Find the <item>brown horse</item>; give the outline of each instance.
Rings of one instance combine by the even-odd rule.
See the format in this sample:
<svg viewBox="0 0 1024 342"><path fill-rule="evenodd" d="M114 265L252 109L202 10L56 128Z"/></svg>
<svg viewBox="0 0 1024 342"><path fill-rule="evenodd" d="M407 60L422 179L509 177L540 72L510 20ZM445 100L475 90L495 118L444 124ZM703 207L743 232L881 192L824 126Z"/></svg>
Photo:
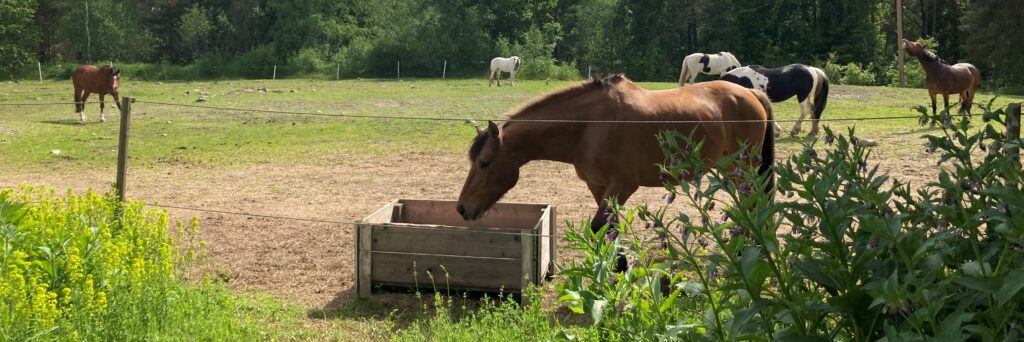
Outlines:
<svg viewBox="0 0 1024 342"><path fill-rule="evenodd" d="M81 121L85 122L85 117L84 110L86 101L91 93L95 93L99 94L100 106L100 122L105 122L104 107L105 109L105 97L108 93L112 96L118 109L120 109L119 88L120 72L117 68L110 66L97 67L90 65L84 65L77 68L72 75L72 80L74 88L74 96L76 111L80 116Z"/></svg>
<svg viewBox="0 0 1024 342"><path fill-rule="evenodd" d="M921 63L926 74L926 83L932 103L933 115L936 115L936 94L943 94L945 108L949 108L949 94L959 94L961 103L959 113L969 116L974 97L981 84L981 74L976 67L968 63L958 63L954 65L948 65L934 53L926 49L923 45L903 39L903 48L912 56L916 57Z"/></svg>
<svg viewBox="0 0 1024 342"><path fill-rule="evenodd" d="M592 221L592 229L599 230L606 222L607 200L613 198L622 204L641 186L663 187L658 164L666 161L655 134L665 130L675 130L684 134L692 132L694 141L705 141L700 153L706 162L715 163L722 157L737 151L743 146L761 151L760 173L771 177L770 169L774 158L774 136L768 132L771 115L770 101L764 93L723 81L711 81L669 90L651 91L643 89L622 75L615 75L545 95L515 112L500 127L489 121L487 128L479 130L469 152L471 167L458 201L457 210L465 220L476 220L518 182L520 166L534 160L550 160L573 164L579 178L585 181L598 205L598 211ZM626 123L608 121L631 121Z"/></svg>

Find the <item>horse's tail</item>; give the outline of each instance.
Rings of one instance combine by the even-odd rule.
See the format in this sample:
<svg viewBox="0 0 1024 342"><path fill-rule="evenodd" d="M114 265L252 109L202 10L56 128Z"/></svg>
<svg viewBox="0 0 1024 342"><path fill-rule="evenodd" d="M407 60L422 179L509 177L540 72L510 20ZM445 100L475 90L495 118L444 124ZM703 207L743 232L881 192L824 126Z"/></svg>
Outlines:
<svg viewBox="0 0 1024 342"><path fill-rule="evenodd" d="M829 92L829 81L827 76L822 69L814 68L811 70L818 74L819 82L821 83L816 94L814 94L814 105L813 120L820 120L827 103Z"/></svg>
<svg viewBox="0 0 1024 342"><path fill-rule="evenodd" d="M689 56L687 56L683 61L681 68L681 71L679 79L679 84L680 86L684 86L686 82L686 81L689 77L688 63Z"/></svg>
<svg viewBox="0 0 1024 342"><path fill-rule="evenodd" d="M772 195L775 187L774 173L773 168L775 153L775 149L774 145L775 141L774 128L774 119L771 101L765 93L759 90L749 89L757 98L765 110L767 119L765 129L764 136L760 152L761 158L758 171L759 176L763 179L762 181L765 185L764 192L769 195Z"/></svg>

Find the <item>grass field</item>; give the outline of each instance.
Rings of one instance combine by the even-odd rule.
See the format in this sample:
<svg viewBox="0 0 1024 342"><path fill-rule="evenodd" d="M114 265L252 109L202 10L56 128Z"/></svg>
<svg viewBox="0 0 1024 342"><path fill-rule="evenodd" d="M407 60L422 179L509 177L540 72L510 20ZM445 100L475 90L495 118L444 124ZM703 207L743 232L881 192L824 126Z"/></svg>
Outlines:
<svg viewBox="0 0 1024 342"><path fill-rule="evenodd" d="M530 98L572 82L518 81L516 87L487 87L485 80L345 80L341 81L259 80L176 83L137 82L126 80L121 94L138 99L133 106L129 197L172 205L349 222L357 220L394 198L451 199L457 195L467 168L464 155L474 131L460 120L447 121L363 119L204 109L163 105L152 102L335 114L488 119L497 118ZM365 339L410 322L421 303L404 294L382 295L371 301L354 300L351 227L320 223L307 223L174 209L172 218L199 217L213 272L231 289L287 303L287 309L261 311L265 305L254 305L251 314L281 323L281 331L295 331L293 338L336 339ZM80 123L72 105L5 106L10 103L72 102L70 82L0 83L0 187L32 184L79 191L107 188L114 177L118 129L116 109L108 102L108 122L100 123L96 96L89 100L86 123ZM933 175L936 157L926 153L921 135L936 130L919 127L916 119L829 123L836 130L855 125L859 135L879 142L870 160L898 178L913 181ZM567 165L534 162L525 168L519 186L508 195L509 200L557 204L561 218L575 223L588 218L594 209L588 192ZM913 107L929 103L926 90L873 87L833 86L824 118L859 118L917 114ZM775 106L777 118L794 120L798 115L798 105L792 100ZM660 203L660 193L654 188L639 192L629 203ZM800 139L786 136L780 140L781 159L799 147ZM641 83L649 90L675 87L670 83ZM1023 98L999 96L995 108ZM987 103L995 94L978 94L977 103Z"/></svg>

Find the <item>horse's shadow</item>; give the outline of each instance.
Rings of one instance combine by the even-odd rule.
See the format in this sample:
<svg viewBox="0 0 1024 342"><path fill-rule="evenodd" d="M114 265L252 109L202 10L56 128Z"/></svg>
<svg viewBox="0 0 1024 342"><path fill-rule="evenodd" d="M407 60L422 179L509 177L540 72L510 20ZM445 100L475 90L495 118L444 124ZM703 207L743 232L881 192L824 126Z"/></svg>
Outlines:
<svg viewBox="0 0 1024 342"><path fill-rule="evenodd" d="M52 124L56 125L77 126L82 126L102 123L98 121L82 121L74 119L61 119L59 120L51 120L41 121L41 123Z"/></svg>

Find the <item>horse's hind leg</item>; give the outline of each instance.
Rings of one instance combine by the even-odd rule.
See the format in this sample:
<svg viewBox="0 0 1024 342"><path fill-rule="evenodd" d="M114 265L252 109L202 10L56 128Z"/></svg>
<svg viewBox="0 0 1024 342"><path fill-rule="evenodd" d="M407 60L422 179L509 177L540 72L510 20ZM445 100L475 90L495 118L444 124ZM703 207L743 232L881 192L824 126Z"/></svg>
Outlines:
<svg viewBox="0 0 1024 342"><path fill-rule="evenodd" d="M973 102L973 94L970 90L966 90L960 94L961 107L960 108L960 113L968 118L972 117L971 116L971 109Z"/></svg>
<svg viewBox="0 0 1024 342"><path fill-rule="evenodd" d="M104 110L105 108L105 98L106 94L101 93L99 94L100 108L100 122L106 122Z"/></svg>
<svg viewBox="0 0 1024 342"><path fill-rule="evenodd" d="M501 87L500 79L502 72L500 68L496 69L496 77L495 77L497 84L498 87Z"/></svg>
<svg viewBox="0 0 1024 342"><path fill-rule="evenodd" d="M83 91L80 89L75 89L74 94L75 109L75 113L80 115L80 120L83 121L85 120L84 115L84 106L82 103L82 97Z"/></svg>
<svg viewBox="0 0 1024 342"><path fill-rule="evenodd" d="M81 121L85 122L86 118L84 112L85 105L90 94L88 91L83 91L83 93L80 98L80 113L79 111Z"/></svg>
<svg viewBox="0 0 1024 342"><path fill-rule="evenodd" d="M791 131L791 135L794 136L800 133L803 120L810 114L813 118L814 107L810 100L810 96L804 101L800 103L801 113L799 118L794 126L793 130ZM816 132L811 131L815 134Z"/></svg>

